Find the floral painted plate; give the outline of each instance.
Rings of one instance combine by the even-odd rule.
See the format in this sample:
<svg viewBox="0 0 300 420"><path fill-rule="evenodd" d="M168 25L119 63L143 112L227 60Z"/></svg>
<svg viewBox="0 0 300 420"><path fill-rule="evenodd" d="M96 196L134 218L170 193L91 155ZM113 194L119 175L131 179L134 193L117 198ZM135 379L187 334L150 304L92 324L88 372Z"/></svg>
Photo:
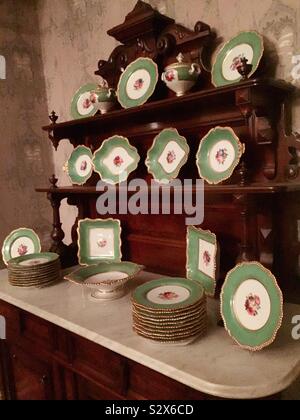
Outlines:
<svg viewBox="0 0 300 420"><path fill-rule="evenodd" d="M98 86L93 83L88 83L80 88L75 94L71 102L71 114L72 118L77 119L85 118L93 116L98 112L94 105L91 101L90 97L92 92L96 90Z"/></svg>
<svg viewBox="0 0 300 420"><path fill-rule="evenodd" d="M155 90L159 75L157 66L155 62L149 58L138 58L137 60L128 65L126 69L121 76L119 82L117 92L118 100L123 108L129 108L142 105L151 97Z"/></svg>
<svg viewBox="0 0 300 420"><path fill-rule="evenodd" d="M258 351L270 345L275 339L282 322L283 314L283 300L282 293L273 274L258 262L241 263L228 273L223 286L221 294L221 312L226 329L232 338L243 348L253 351Z"/></svg>
<svg viewBox="0 0 300 420"><path fill-rule="evenodd" d="M245 145L241 143L239 139L231 128L227 127L216 127L210 131L201 141L196 157L196 162L200 177L206 180L210 184L217 184L231 177L235 168L239 163L241 157L245 151Z"/></svg>
<svg viewBox="0 0 300 420"><path fill-rule="evenodd" d="M20 256L12 259L9 262L9 267L13 269L19 268L25 272L26 270L30 271L34 271L35 267L39 272L41 268L48 269L49 265L57 267L56 263L59 264L60 258L58 254L50 252L42 252L44 253L38 252L40 253L34 253L27 255Z"/></svg>
<svg viewBox="0 0 300 420"><path fill-rule="evenodd" d="M95 299L106 299L120 297L120 292L124 287L128 281L136 277L145 267L129 262L103 262L99 264L81 268L70 274L65 276L65 279L76 284L95 290L92 295Z"/></svg>
<svg viewBox="0 0 300 420"><path fill-rule="evenodd" d="M122 257L121 250L121 228L120 221L115 219L86 219L79 221L78 230L78 256L80 265L90 265L99 263L105 260L120 261Z"/></svg>
<svg viewBox="0 0 300 420"><path fill-rule="evenodd" d="M146 163L149 173L153 175L154 178L157 182L166 184L177 177L182 167L187 161L190 149L185 138L185 137L179 135L178 131L173 128L163 130L155 139L152 146L147 155Z"/></svg>
<svg viewBox="0 0 300 420"><path fill-rule="evenodd" d="M140 157L135 147L131 146L127 138L116 135L104 141L99 149L94 153L93 162L94 168L104 182L111 184L117 184L123 182L128 178L129 174L136 169L140 160Z"/></svg>
<svg viewBox="0 0 300 420"><path fill-rule="evenodd" d="M259 65L264 52L263 38L255 31L250 31L246 32L242 32L223 45L216 57L212 70L212 82L215 87L219 87L238 82L243 78L237 70L241 63L241 59L245 57L248 61L247 64L252 65L252 69L248 77L254 74Z"/></svg>
<svg viewBox="0 0 300 420"><path fill-rule="evenodd" d="M192 280L199 281L204 288L207 295L213 297L215 293L217 278L219 270L219 256L216 235L208 231L197 228L193 226L189 226L187 230L187 264L186 268L187 274L187 278Z"/></svg>
<svg viewBox="0 0 300 420"><path fill-rule="evenodd" d="M2 257L5 264L7 265L10 260L14 258L22 256L36 253L40 253L41 249L40 239L36 233L31 229L23 228L15 230L8 235L4 241L2 249Z"/></svg>
<svg viewBox="0 0 300 420"><path fill-rule="evenodd" d="M84 185L91 176L93 171L93 167L92 158L93 156L91 151L88 147L84 146L79 146L74 149L67 163L65 164L64 169L68 175L72 183L78 185Z"/></svg>
<svg viewBox="0 0 300 420"><path fill-rule="evenodd" d="M203 299L204 295L204 288L197 282L181 278L162 278L160 279L151 281L140 286L135 290L132 297L133 303L149 309L162 309L172 311L192 306Z"/></svg>

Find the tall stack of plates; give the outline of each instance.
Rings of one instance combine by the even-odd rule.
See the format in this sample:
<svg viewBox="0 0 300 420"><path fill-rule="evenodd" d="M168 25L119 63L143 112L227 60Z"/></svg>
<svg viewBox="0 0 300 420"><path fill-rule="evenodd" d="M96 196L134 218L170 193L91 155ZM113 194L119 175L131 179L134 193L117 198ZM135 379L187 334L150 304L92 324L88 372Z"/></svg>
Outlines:
<svg viewBox="0 0 300 420"><path fill-rule="evenodd" d="M189 344L197 338L205 333L207 329L207 318L206 299L204 289L198 282L181 278L162 278L162 279L151 281L138 287L132 295L133 327L134 331L139 335L147 339L160 343Z"/></svg>
<svg viewBox="0 0 300 420"><path fill-rule="evenodd" d="M45 287L59 280L60 278L60 262L59 255L52 253L39 253L37 254L32 254L11 259L8 263L9 283L14 286L21 287Z"/></svg>

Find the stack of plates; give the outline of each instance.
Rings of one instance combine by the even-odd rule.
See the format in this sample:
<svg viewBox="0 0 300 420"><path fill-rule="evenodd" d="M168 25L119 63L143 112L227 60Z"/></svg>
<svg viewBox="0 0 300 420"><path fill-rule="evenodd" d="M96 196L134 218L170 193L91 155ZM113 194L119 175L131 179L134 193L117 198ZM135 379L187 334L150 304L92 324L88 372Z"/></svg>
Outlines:
<svg viewBox="0 0 300 420"><path fill-rule="evenodd" d="M163 278L144 284L136 289L132 297L133 327L137 334L147 339L161 343L180 344L182 345L190 343L207 331L207 314L205 293L203 287L196 281L179 278Z"/></svg>
<svg viewBox="0 0 300 420"><path fill-rule="evenodd" d="M8 263L9 283L14 286L21 287L45 287L59 280L60 278L60 262L59 255L52 253L37 253L11 259Z"/></svg>

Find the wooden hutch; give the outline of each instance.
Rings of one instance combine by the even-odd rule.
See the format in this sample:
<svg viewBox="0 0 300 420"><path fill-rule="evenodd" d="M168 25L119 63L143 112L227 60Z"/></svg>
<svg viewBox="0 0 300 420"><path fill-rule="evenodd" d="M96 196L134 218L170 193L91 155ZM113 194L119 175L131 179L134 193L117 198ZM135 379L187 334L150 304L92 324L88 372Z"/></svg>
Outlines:
<svg viewBox="0 0 300 420"><path fill-rule="evenodd" d="M289 132L290 120L290 99L295 88L284 82L266 78L269 70L264 66L265 77L246 79L236 84L218 88L213 87L206 63L208 54L215 42L215 35L209 26L198 21L192 31L163 15L144 2L138 1L134 9L126 18L124 23L107 32L121 43L114 50L107 61L100 60L96 74L107 80L109 86L116 88L122 69L138 57L151 57L158 65L160 72L182 52L188 60L199 63L202 71L199 81L192 92L178 98L160 81L151 100L141 107L115 110L106 114L80 120L60 122L54 111L50 117L52 123L44 128L56 150L61 140L68 139L74 147L84 144L95 151L105 139L115 134L126 136L142 157L138 169L130 176L150 180L144 161L155 136L165 128L174 127L187 139L191 150L189 160L180 173L180 179L198 179L195 157L200 140L210 129L218 125L232 127L246 147L246 152L239 166L228 181L218 185L205 185L205 218L202 228L208 228L217 235L221 251L221 274L218 285L219 290L226 273L239 261L258 260L275 274L286 296L295 300L300 283L299 274L300 240L298 216L300 209L299 136ZM133 362L128 363L110 351L48 324L23 312L19 313L10 306L4 306L12 331L9 338L10 352L2 346L2 360L8 357L8 365L14 365L20 380L26 376L36 387L37 395L42 398L52 398L49 376L55 365L54 382L59 396L66 398L117 398L124 395L119 373L126 368L139 384L140 377L148 377L158 393L127 393L127 398L199 398L204 396ZM185 215L115 215L122 223L123 259L146 265L147 271L177 276L185 276L186 253L186 234ZM53 208L52 251L60 253L64 267L77 265L77 222L85 217L97 218L96 201L99 194L96 189L97 175L84 186L57 187L57 179L53 175L50 187L38 188L38 192L47 194ZM78 218L72 230L72 243L67 247L63 242L64 236L60 216L60 203L67 197L69 205L78 206ZM70 353L77 355L69 367L67 384L77 379L78 394L73 394L68 386L62 393L60 377L62 366L67 366ZM32 343L42 343L38 362L23 354L24 347L32 348ZM23 332L29 331L30 335L17 342L20 332L18 320L21 315ZM98 363L92 368L81 361L88 359ZM15 346L26 341L32 342L19 349Z"/></svg>

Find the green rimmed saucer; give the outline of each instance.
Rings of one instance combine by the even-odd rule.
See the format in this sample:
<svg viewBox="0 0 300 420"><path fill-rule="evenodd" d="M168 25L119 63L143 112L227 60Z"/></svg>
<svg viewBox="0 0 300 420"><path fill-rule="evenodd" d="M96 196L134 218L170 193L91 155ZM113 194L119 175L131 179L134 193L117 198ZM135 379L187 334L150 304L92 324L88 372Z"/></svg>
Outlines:
<svg viewBox="0 0 300 420"><path fill-rule="evenodd" d="M88 147L84 146L77 146L71 154L68 161L63 168L68 175L72 183L77 185L81 185L85 184L92 174L93 170L93 165L92 161L93 155L91 151Z"/></svg>
<svg viewBox="0 0 300 420"><path fill-rule="evenodd" d="M187 229L187 262L186 266L187 278L192 280L199 281L204 288L207 295L213 297L215 293L217 278L219 270L219 260L218 245L216 235L207 230L199 229L193 226L189 226Z"/></svg>
<svg viewBox="0 0 300 420"><path fill-rule="evenodd" d="M230 178L240 161L241 157L245 151L245 145L241 143L239 139L230 127L216 127L211 129L207 135L202 138L196 157L196 163L200 177L207 181L210 184L217 184Z"/></svg>
<svg viewBox="0 0 300 420"><path fill-rule="evenodd" d="M257 69L259 65L264 52L264 45L262 36L254 31L248 31L240 33L222 46L215 59L212 70L212 82L215 87L223 86L239 82L242 78L237 69L241 62L241 58L245 58L248 60L247 65L253 65L248 77L251 77Z"/></svg>
<svg viewBox="0 0 300 420"><path fill-rule="evenodd" d="M169 128L163 130L159 135L155 137L153 144L147 154L146 165L149 172L157 182L166 184L177 177L181 169L184 165L187 162L190 150L185 137L179 135L178 131L174 128Z"/></svg>
<svg viewBox="0 0 300 420"><path fill-rule="evenodd" d="M241 263L228 273L223 286L221 294L221 314L224 321L225 327L231 337L243 348L253 351L258 351L270 345L275 339L282 322L283 314L283 300L282 293L273 274L258 262Z"/></svg>
<svg viewBox="0 0 300 420"><path fill-rule="evenodd" d="M114 185L126 181L130 173L131 173L137 168L140 158L136 148L130 145L128 139L122 136L115 135L115 136L109 138L104 141L99 149L94 153L93 160L94 169L100 176L102 181Z"/></svg>
<svg viewBox="0 0 300 420"><path fill-rule="evenodd" d="M93 116L97 113L97 109L95 108L93 103L90 98L92 93L97 89L98 85L93 83L89 83L82 86L75 94L71 102L71 114L72 118L76 119L80 119L89 117Z"/></svg>
<svg viewBox="0 0 300 420"><path fill-rule="evenodd" d="M78 228L78 257L80 265L91 265L103 262L105 260L116 261L120 261L122 257L121 248L121 225L119 220L115 219L85 219L79 221Z"/></svg>
<svg viewBox="0 0 300 420"><path fill-rule="evenodd" d="M21 256L26 255L38 253L41 251L41 247L40 240L38 236L32 229L25 228L21 228L11 232L6 238L3 243L2 252L2 257L5 264L7 265L10 260Z"/></svg>
<svg viewBox="0 0 300 420"><path fill-rule="evenodd" d="M159 76L157 64L149 58L139 58L128 65L126 69L122 74L120 78L117 91L117 95L119 102L123 108L129 108L142 105L147 102L154 92Z"/></svg>
<svg viewBox="0 0 300 420"><path fill-rule="evenodd" d="M133 293L132 298L134 302L143 307L151 309L163 309L168 311L172 311L184 308L187 308L195 304L203 298L204 294L204 289L200 284L194 281L181 278L163 278L151 281L140 286Z"/></svg>

